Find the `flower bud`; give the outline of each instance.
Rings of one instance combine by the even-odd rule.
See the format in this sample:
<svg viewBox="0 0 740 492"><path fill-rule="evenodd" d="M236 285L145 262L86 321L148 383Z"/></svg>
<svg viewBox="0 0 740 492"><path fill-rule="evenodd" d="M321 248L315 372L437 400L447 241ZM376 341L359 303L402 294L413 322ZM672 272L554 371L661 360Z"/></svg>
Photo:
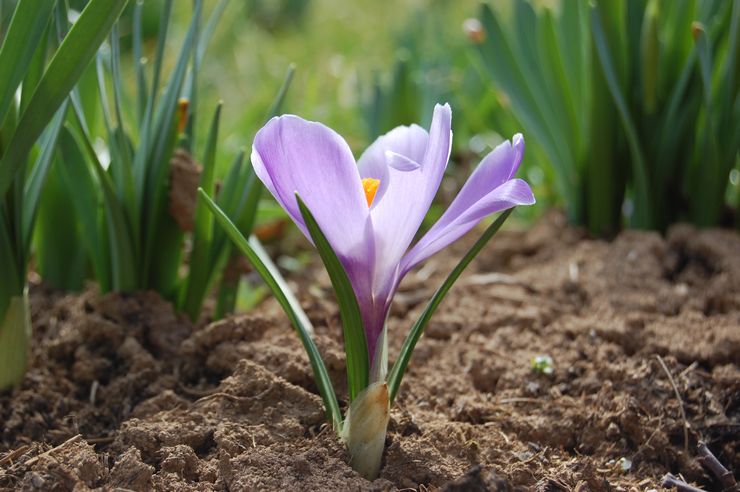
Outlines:
<svg viewBox="0 0 740 492"><path fill-rule="evenodd" d="M471 42L475 44L480 44L484 41L486 37L486 33L484 28L482 24L478 19L474 18L467 18L463 23L463 29L466 35Z"/></svg>
<svg viewBox="0 0 740 492"><path fill-rule="evenodd" d="M181 98L178 100L177 111L177 131L179 135L184 132L187 122L189 114L189 100L186 98Z"/></svg>

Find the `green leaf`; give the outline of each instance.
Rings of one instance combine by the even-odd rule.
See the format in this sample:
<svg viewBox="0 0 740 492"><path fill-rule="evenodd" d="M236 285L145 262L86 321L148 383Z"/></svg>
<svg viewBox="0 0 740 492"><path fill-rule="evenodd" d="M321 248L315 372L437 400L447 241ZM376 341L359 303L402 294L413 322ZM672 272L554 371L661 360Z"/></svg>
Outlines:
<svg viewBox="0 0 740 492"><path fill-rule="evenodd" d="M124 8L127 0L90 0L54 55L19 122L14 134L0 163L0 196L4 196L17 169L22 165L35 142L73 87L96 52L99 46Z"/></svg>
<svg viewBox="0 0 740 492"><path fill-rule="evenodd" d="M33 54L41 42L45 40L44 32L48 23L55 5L53 0L20 0L17 5L0 49L0 124L4 121L9 107L13 100L18 86L23 79L34 58ZM0 195L4 195L4 191Z"/></svg>
<svg viewBox="0 0 740 492"><path fill-rule="evenodd" d="M109 259L106 254L107 249L101 235L101 229L99 225L100 207L100 192L87 159L69 129L63 127L58 148L60 157L57 169L62 184L68 191L68 198L72 205L80 230L80 238L83 246L91 260L95 278L99 284L101 290L105 292L111 289L111 275Z"/></svg>
<svg viewBox="0 0 740 492"><path fill-rule="evenodd" d="M75 143L68 143L72 145L76 145L92 164L93 169L98 181L98 185L102 191L111 258L111 289L121 291L133 291L137 286L137 272L132 237L126 221L125 212L117 198L114 186L110 176L100 163L89 139L84 135L75 135L75 131L67 125L68 130L74 137ZM60 140L61 149L66 143L66 137Z"/></svg>
<svg viewBox="0 0 740 492"><path fill-rule="evenodd" d="M278 115L281 110L283 104L294 75L296 66L292 62L288 67L281 86L268 112L266 120Z"/></svg>
<svg viewBox="0 0 740 492"><path fill-rule="evenodd" d="M343 266L331 247L313 216L296 192L296 199L307 228L325 266L330 278L338 302L343 330L350 401L354 399L361 391L367 387L369 379L369 357L362 316L352 285Z"/></svg>
<svg viewBox="0 0 740 492"><path fill-rule="evenodd" d="M251 263L270 289L297 331L307 353L314 375L316 383L334 427L338 431L341 427L342 418L337 399L325 365L311 335L313 331L312 325L290 291L281 279L278 271L263 251L256 250L254 246L260 244L255 241L247 241L233 223L203 190L199 189L199 196L208 207L230 238Z"/></svg>
<svg viewBox="0 0 740 492"><path fill-rule="evenodd" d="M576 163L563 137L565 130L561 118L554 114L547 100L547 92L543 89L540 80L544 76L535 71L539 60L525 60L525 55L517 46L517 42L504 29L499 20L488 5L483 4L481 8L481 20L487 34L486 38L478 47L482 59L489 73L497 85L502 89L525 130L533 135L558 171L559 185L569 204L576 203L578 199L577 176L575 170ZM524 36L535 37L534 26L529 26Z"/></svg>
<svg viewBox="0 0 740 492"><path fill-rule="evenodd" d="M140 126L142 126L146 110L148 94L146 83L146 78L144 72L144 63L142 47L143 34L142 33L142 22L143 0L136 0L134 6L132 24L132 50L134 58L134 64L136 76L136 83L137 89L136 93L137 99L137 120Z"/></svg>
<svg viewBox="0 0 740 492"><path fill-rule="evenodd" d="M0 213L0 267L3 274L3 280L0 284L0 318L2 318L11 298L22 293L25 282L25 278L19 271L16 259L16 256L9 233L11 229L4 214ZM2 212L2 206L0 203L0 212Z"/></svg>
<svg viewBox="0 0 740 492"><path fill-rule="evenodd" d="M155 249L160 250L163 246L160 240L172 240L172 237L162 238L160 232L168 232L163 229L170 225L170 237L174 232L175 223L162 224L163 213L167 191L166 182L169 166L169 159L175 144L176 129L173 123L178 97L182 87L191 53L194 46L198 18L201 14L202 2L196 0L193 15L176 63L158 107L153 122L153 127L141 130L155 137L148 152L146 148L139 148L135 162L143 158L146 164L143 170L146 176L136 176L137 191L143 192L139 197L140 209L148 211L142 221L144 228L143 238L144 242L142 270L142 279L147 271L154 276L155 283L166 284L171 283L167 269L158 272L154 265L153 259L156 254ZM176 237L168 246L178 241Z"/></svg>
<svg viewBox="0 0 740 492"><path fill-rule="evenodd" d="M46 66L50 38L50 34L53 30L51 25L47 25L41 40L38 44L22 81L19 113L25 111L38 83L42 77Z"/></svg>
<svg viewBox="0 0 740 492"><path fill-rule="evenodd" d="M213 241L213 221L212 216L200 198L197 198L193 234L193 247L190 259L189 271L182 300L181 309L187 313L191 320L196 321L199 315L205 295L209 286L210 274L214 267L213 260L210 255L210 247ZM222 103L219 103L214 114L207 140L203 163L203 172L201 176L200 187L208 193L213 193L215 173L215 156Z"/></svg>
<svg viewBox="0 0 740 492"><path fill-rule="evenodd" d="M513 208L505 211L491 224L473 246L460 261L452 271L430 300L420 317L412 327L402 346L400 353L387 378L391 406L397 394L402 380L416 344L422 335L430 319L450 289L465 269L489 241L497 232L514 209Z"/></svg>
<svg viewBox="0 0 740 492"><path fill-rule="evenodd" d="M653 226L651 201L649 193L650 188L645 160L636 129L626 101L620 87L621 87L601 21L600 15L597 7L592 7L591 18L592 34L605 79L620 117L625 133L630 151L632 170L632 175L634 182L635 206L632 220L635 227L642 228L649 228Z"/></svg>
<svg viewBox="0 0 740 492"><path fill-rule="evenodd" d="M70 197L77 194L74 184L70 190L61 177L62 166L58 159L50 170L44 186L44 191L39 204L34 229L34 264L36 272L44 279L44 284L56 289L67 291L82 291L88 270L89 258L87 247L81 247L85 242L77 213L70 213Z"/></svg>
<svg viewBox="0 0 740 492"><path fill-rule="evenodd" d="M24 250L24 258L28 257L31 240L31 236L43 185L50 167L56 146L57 138L65 117L67 106L65 101L55 116L46 132L42 137L40 144L42 150L33 167L23 193L25 206L23 212L22 225Z"/></svg>

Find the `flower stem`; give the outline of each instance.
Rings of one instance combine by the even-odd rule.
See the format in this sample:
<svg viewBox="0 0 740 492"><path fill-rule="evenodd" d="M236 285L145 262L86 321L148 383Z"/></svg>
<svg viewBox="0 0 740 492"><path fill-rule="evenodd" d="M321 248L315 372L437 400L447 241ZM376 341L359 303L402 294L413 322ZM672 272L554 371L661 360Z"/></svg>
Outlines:
<svg viewBox="0 0 740 492"><path fill-rule="evenodd" d="M342 430L341 436L349 451L351 459L350 464L359 474L368 480L374 480L378 475L380 468L389 418L390 403L387 382L377 382L370 385L361 392L349 406Z"/></svg>
<svg viewBox="0 0 740 492"><path fill-rule="evenodd" d="M11 297L5 313L0 313L0 353L0 391L19 384L22 380L26 370L31 336L31 327L27 291L21 296Z"/></svg>

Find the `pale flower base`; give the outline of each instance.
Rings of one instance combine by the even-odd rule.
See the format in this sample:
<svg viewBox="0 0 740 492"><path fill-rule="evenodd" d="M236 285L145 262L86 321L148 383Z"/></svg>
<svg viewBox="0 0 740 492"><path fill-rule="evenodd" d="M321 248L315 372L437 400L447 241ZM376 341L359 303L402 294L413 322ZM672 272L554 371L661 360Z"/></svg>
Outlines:
<svg viewBox="0 0 740 492"><path fill-rule="evenodd" d="M348 409L341 435L349 451L351 459L351 465L360 475L369 480L374 480L379 473L389 418L390 406L388 388L386 382L372 383L356 397Z"/></svg>

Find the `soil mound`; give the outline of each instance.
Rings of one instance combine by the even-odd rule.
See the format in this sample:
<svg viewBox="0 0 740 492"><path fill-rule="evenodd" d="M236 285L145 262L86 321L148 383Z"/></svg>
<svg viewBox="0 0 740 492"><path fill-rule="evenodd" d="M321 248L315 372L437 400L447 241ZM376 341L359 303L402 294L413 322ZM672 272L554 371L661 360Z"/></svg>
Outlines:
<svg viewBox="0 0 740 492"><path fill-rule="evenodd" d="M303 348L273 300L252 312L203 326L193 326L153 293L102 296L91 290L80 295L61 295L34 286L31 295L34 331L33 365L21 388L0 396L0 490L79 490L119 488L131 490L385 490L433 488L447 490L617 490L657 488L661 476L671 471L711 491L720 487L695 461L696 442L702 438L729 469L740 470L740 234L675 225L665 236L628 230L611 242L589 239L552 213L527 232L503 231L485 250L449 294L418 345L392 414L381 477L370 484L348 467L346 453L327 424ZM438 255L404 281L389 322L391 360L427 300L473 239ZM301 274L302 302L317 328L317 341L337 386L345 383L339 319L324 273L318 265ZM545 363L533 370L532 359L543 355Z"/></svg>

